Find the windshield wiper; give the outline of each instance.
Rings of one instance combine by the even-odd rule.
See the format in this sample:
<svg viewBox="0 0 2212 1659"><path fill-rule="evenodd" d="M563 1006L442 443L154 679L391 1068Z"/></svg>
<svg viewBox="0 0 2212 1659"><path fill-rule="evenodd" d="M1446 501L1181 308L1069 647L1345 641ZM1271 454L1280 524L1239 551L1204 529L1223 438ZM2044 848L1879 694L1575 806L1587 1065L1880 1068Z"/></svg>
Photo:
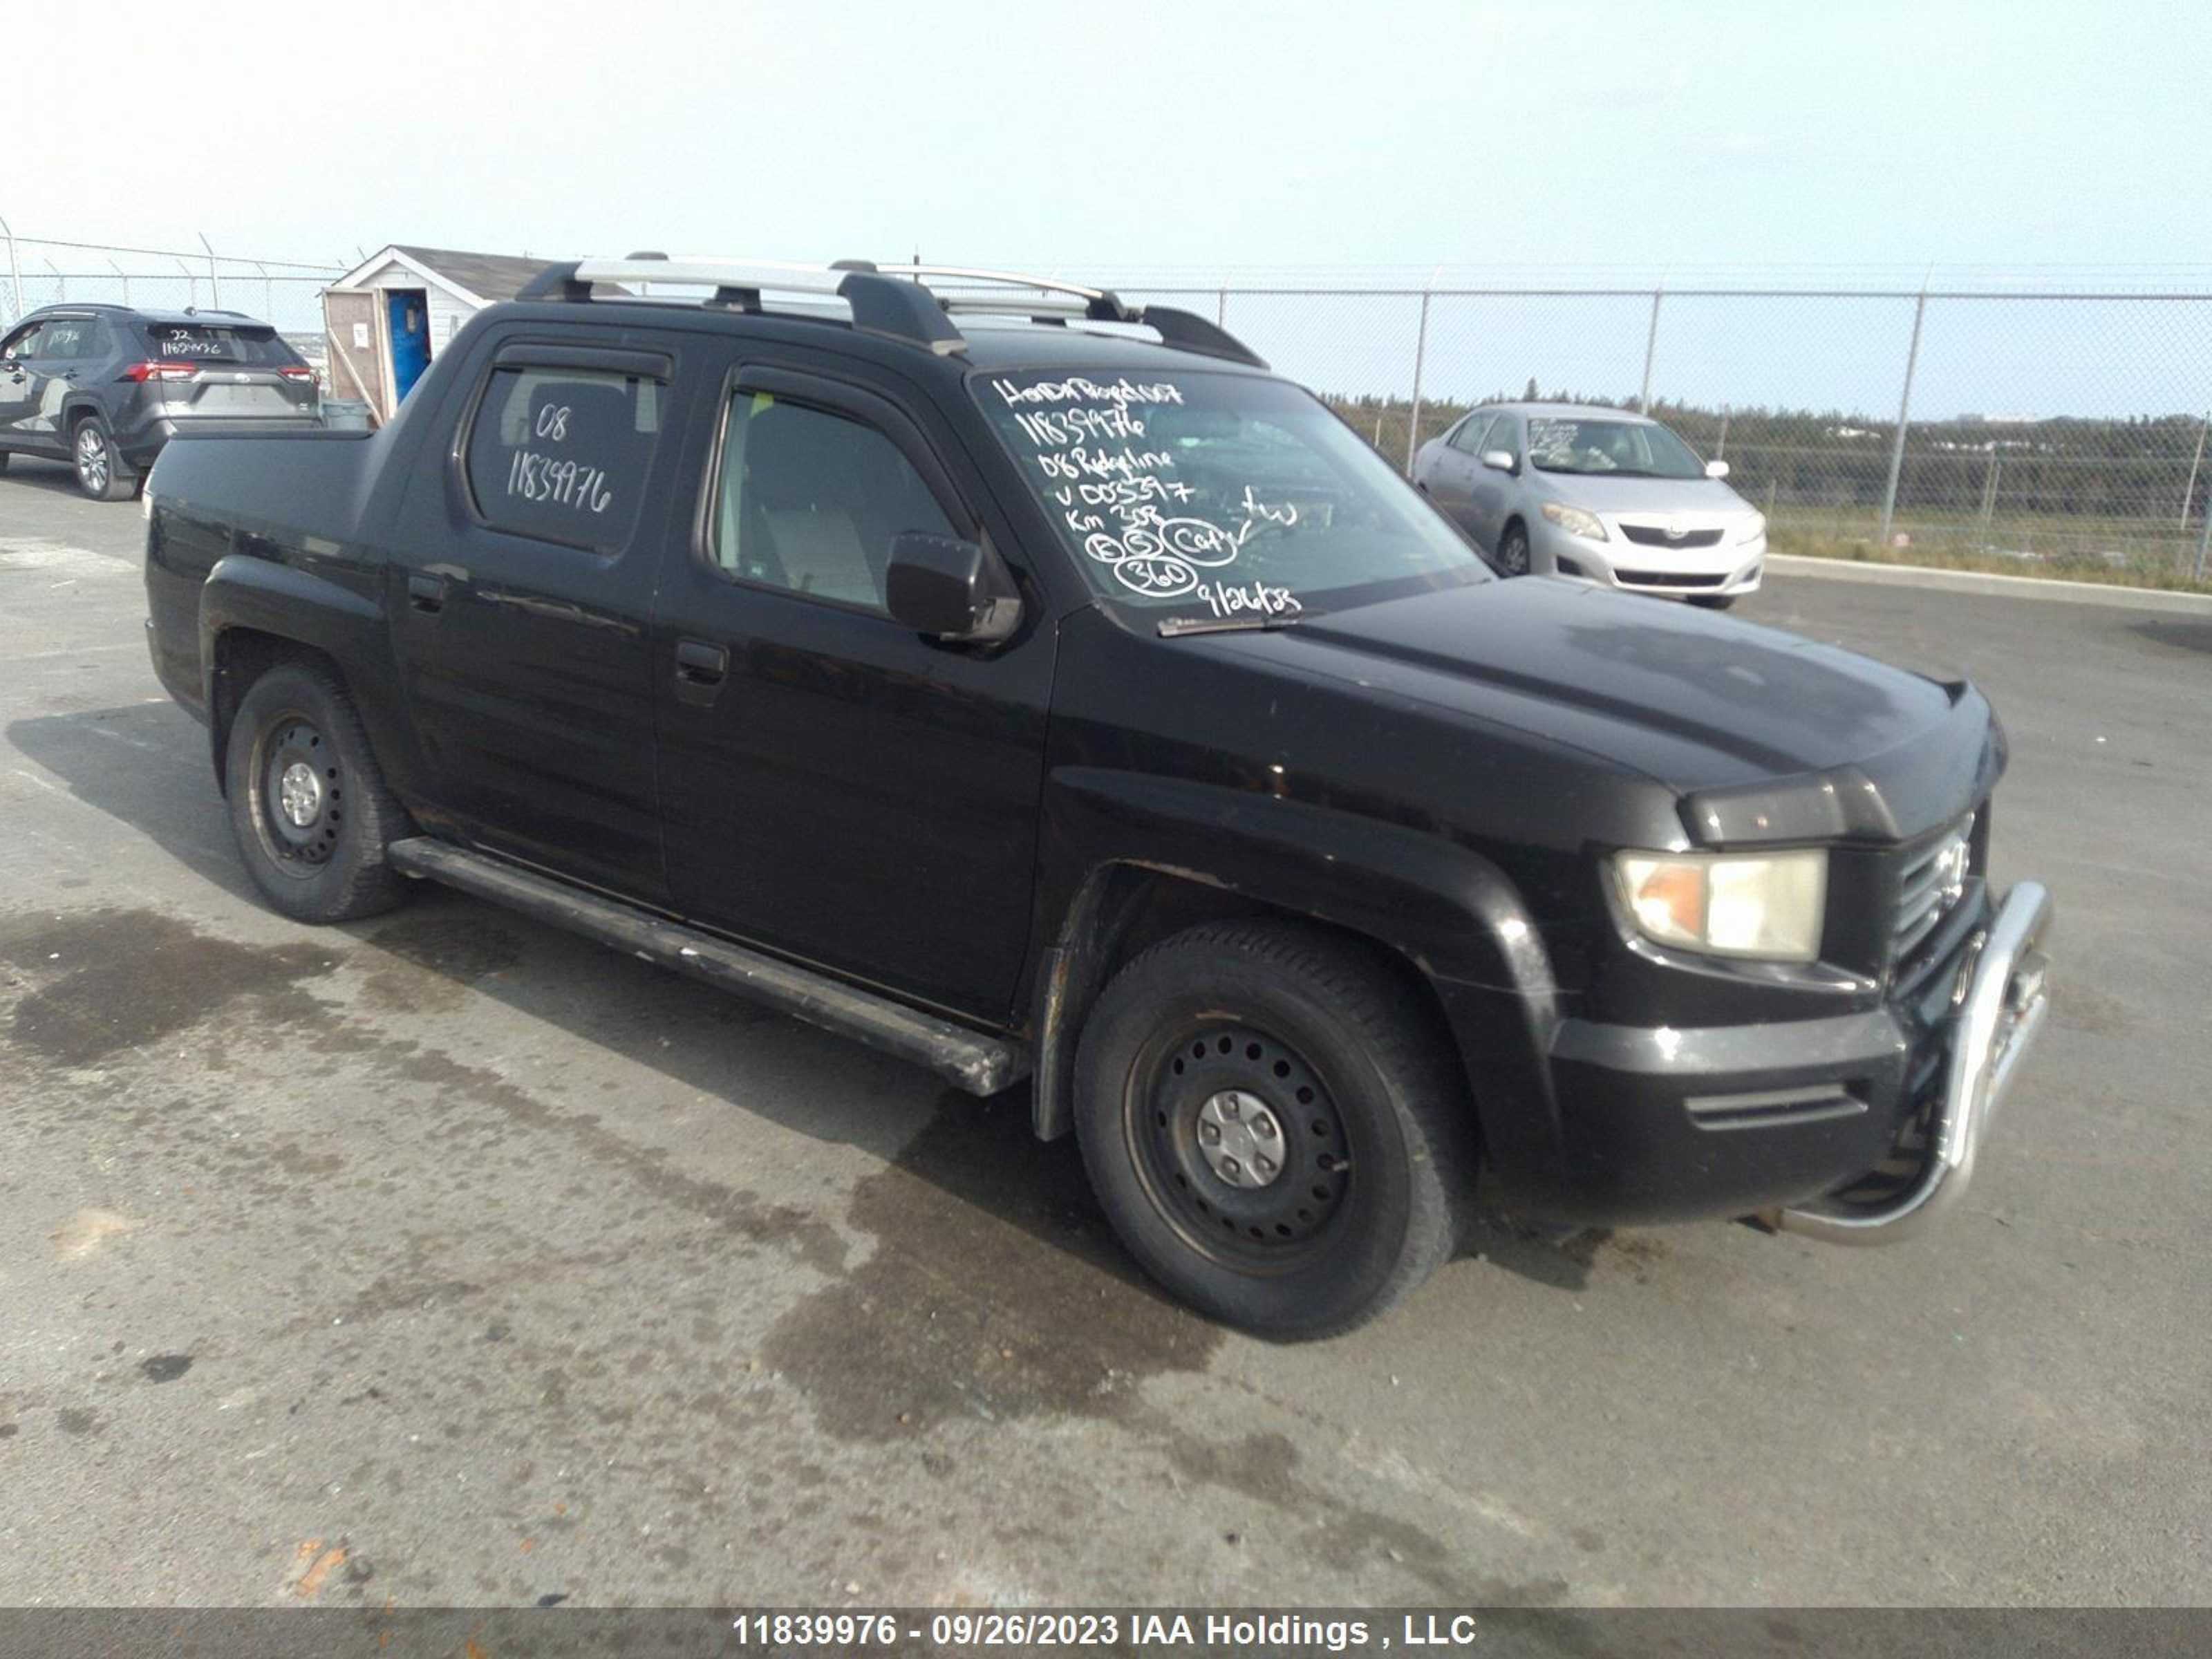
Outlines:
<svg viewBox="0 0 2212 1659"><path fill-rule="evenodd" d="M1249 614L1231 617L1173 617L1163 619L1158 625L1158 635L1166 637L1234 631L1261 631L1279 629L1294 625L1303 618L1297 612L1269 615Z"/></svg>

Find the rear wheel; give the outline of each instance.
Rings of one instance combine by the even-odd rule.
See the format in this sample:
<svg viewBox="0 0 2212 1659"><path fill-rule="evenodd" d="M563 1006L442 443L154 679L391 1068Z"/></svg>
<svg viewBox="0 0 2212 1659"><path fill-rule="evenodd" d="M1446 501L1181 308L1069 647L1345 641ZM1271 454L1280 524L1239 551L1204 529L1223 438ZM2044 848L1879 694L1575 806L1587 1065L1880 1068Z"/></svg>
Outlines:
<svg viewBox="0 0 2212 1659"><path fill-rule="evenodd" d="M1452 1057L1377 960L1359 947L1297 925L1247 921L1197 927L1152 949L1115 977L1087 1022L1079 1053L1075 1120L1087 1171L1119 1236L1154 1279L1206 1314L1270 1337L1302 1340L1338 1334L1373 1318L1419 1285L1451 1253L1474 1170L1471 1119Z"/></svg>
<svg viewBox="0 0 2212 1659"><path fill-rule="evenodd" d="M407 883L384 860L387 843L409 833L406 813L385 787L357 714L336 678L319 665L286 661L254 681L243 697L232 726L226 753L226 784L234 835L250 874L276 908L297 920L324 924L355 920L391 909L404 896Z"/></svg>
<svg viewBox="0 0 2212 1659"><path fill-rule="evenodd" d="M1518 522L1508 524L1499 538L1497 563L1499 574L1509 577L1525 575L1530 571L1530 548L1526 528Z"/></svg>
<svg viewBox="0 0 2212 1659"><path fill-rule="evenodd" d="M105 418L94 413L81 419L73 430L71 451L74 471L80 490L94 500L118 501L131 499L140 487L141 475L118 453Z"/></svg>

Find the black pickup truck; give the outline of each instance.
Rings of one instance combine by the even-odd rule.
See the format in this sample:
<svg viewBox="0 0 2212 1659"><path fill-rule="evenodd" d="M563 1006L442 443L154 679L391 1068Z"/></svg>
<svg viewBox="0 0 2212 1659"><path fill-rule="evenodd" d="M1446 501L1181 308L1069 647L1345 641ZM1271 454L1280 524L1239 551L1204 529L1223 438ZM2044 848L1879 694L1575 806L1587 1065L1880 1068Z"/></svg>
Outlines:
<svg viewBox="0 0 2212 1659"><path fill-rule="evenodd" d="M1071 286L965 270L783 266L637 258L563 265L471 322L381 431L179 436L151 475L146 568L153 661L174 697L205 721L243 860L276 907L307 922L372 915L425 877L532 912L904 1056L981 1095L1030 1082L1037 1135L1075 1134L1105 1212L1147 1271L1209 1314L1281 1338L1345 1330L1416 1286L1461 1238L1480 1169L1510 1211L1559 1226L1742 1217L1839 1241L1899 1237L1956 1201L1996 1105L2043 1016L2046 893L2024 881L2000 900L1985 878L2004 736L1981 694L1731 618L1543 577L1505 580L1326 407L1203 318Z"/></svg>

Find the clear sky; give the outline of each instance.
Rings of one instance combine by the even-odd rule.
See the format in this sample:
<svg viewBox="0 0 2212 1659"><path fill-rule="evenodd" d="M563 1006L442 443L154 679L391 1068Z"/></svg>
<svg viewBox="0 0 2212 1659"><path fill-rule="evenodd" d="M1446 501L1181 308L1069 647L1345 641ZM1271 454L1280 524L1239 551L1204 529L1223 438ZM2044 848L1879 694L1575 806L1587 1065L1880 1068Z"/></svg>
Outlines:
<svg viewBox="0 0 2212 1659"><path fill-rule="evenodd" d="M982 0L534 3L207 0L46 9L17 1L0 208L19 234L184 246L328 259L394 240L504 252L703 252L904 257L1194 273L1510 266L1649 276L1879 268L2210 265L2212 7L2107 0L1966 4L1607 3L1000 4Z"/></svg>
<svg viewBox="0 0 2212 1659"><path fill-rule="evenodd" d="M176 247L345 263L390 240L555 257L635 250L994 264L1146 285L1342 281L1915 287L1921 283L2212 288L2212 5L2129 0L1567 3L1218 3L629 0L328 3L326 0L122 0L96 7L40 8L0 91L9 136L0 158L0 209L18 235ZM2014 312L1929 346L1930 391L1948 410L2201 409L2212 393L2212 315L2123 312L2088 327ZM1910 308L1698 315L1688 301L1670 311L1658 355L1662 394L1879 410L1893 402ZM1476 397L1536 374L1550 387L1632 393L1643 356L1644 309L1580 303L1438 317L1431 391ZM1383 389L1411 356L1413 311L1368 303L1258 318L1282 368L1340 389Z"/></svg>

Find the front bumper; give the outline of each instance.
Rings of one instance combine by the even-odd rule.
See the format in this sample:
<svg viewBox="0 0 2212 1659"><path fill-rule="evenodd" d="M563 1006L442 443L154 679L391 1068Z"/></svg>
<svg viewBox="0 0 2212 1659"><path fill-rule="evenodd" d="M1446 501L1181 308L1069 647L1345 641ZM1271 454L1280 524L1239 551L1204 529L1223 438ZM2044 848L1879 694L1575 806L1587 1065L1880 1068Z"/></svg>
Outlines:
<svg viewBox="0 0 2212 1659"><path fill-rule="evenodd" d="M2022 882L2013 889L1983 940L1965 986L1951 1039L1943 1085L1910 1175L1888 1192L1855 1201L1845 1195L1779 1211L1770 1218L1780 1228L1836 1243L1887 1243L1911 1237L1955 1206L1970 1183L1984 1133L2048 1013L2044 945L2053 914L2050 895L2039 883Z"/></svg>
<svg viewBox="0 0 2212 1659"><path fill-rule="evenodd" d="M1539 1218L1579 1225L1627 1225L1751 1215L1813 1236L1871 1243L1904 1237L1958 1201L1990 1119L2045 1017L2043 949L2052 905L2039 884L2021 883L1997 906L1984 896L1960 915L1943 956L1879 1007L1827 1018L1676 1030L1604 1024L1569 1017L1556 1026L1547 1058L1552 1112L1541 1128L1525 1114L1485 1127L1507 1206Z"/></svg>
<svg viewBox="0 0 2212 1659"><path fill-rule="evenodd" d="M1755 592L1760 585L1767 544L1763 533L1749 540L1677 551L1613 538L1601 543L1575 536L1540 518L1530 528L1532 570L1601 586L1667 597L1733 596Z"/></svg>

